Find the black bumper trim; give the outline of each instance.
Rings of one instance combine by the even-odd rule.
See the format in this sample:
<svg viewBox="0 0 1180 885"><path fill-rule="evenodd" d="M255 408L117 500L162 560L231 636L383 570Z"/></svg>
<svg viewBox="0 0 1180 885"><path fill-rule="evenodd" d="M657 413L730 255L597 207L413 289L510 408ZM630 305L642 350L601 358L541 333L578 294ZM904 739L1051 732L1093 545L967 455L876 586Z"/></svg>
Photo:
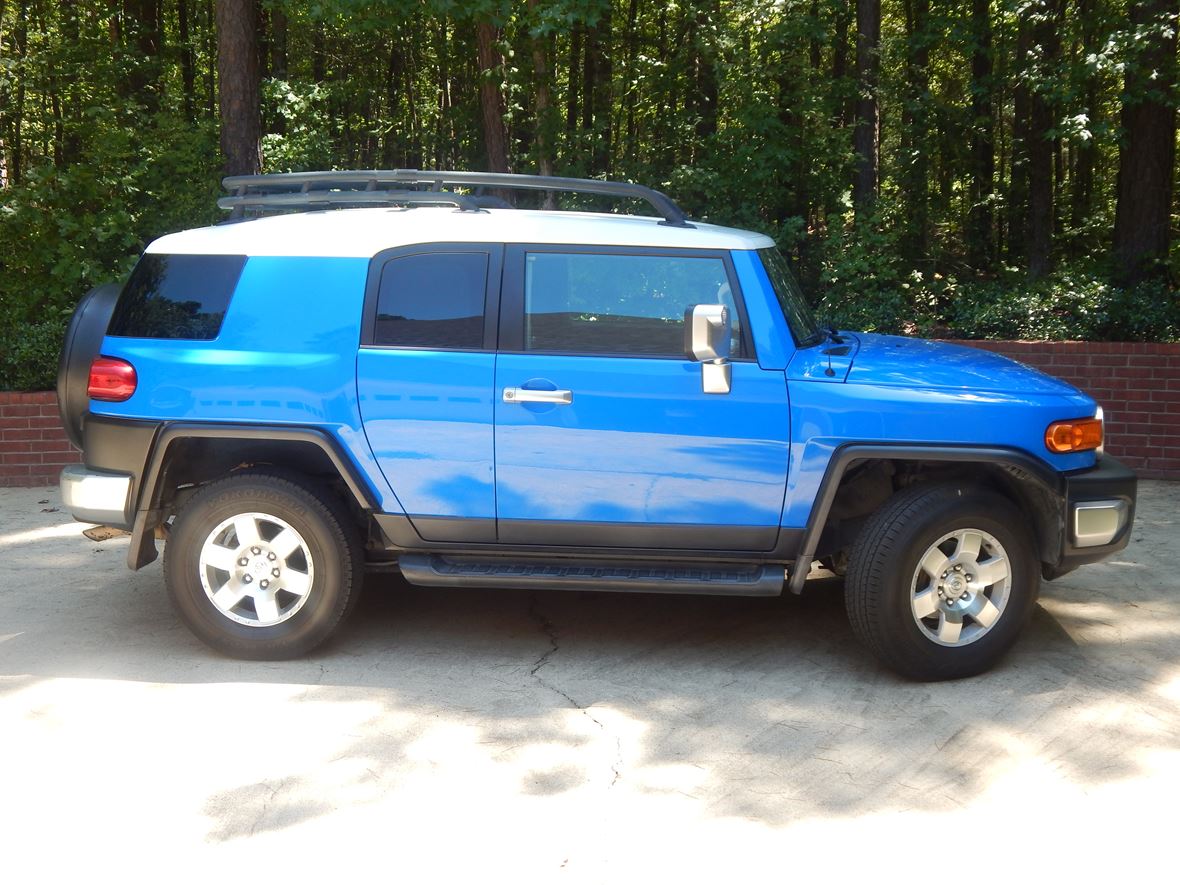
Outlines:
<svg viewBox="0 0 1180 885"><path fill-rule="evenodd" d="M1094 467L1064 475L1064 529L1061 555L1057 563L1045 565L1044 572L1046 579L1053 579L1073 570L1079 566L1099 561L1126 548L1129 542L1133 527L1137 492L1137 475L1116 459L1104 455ZM1077 547L1073 535L1073 509L1076 504L1104 500L1121 500L1127 503L1128 511L1126 523L1120 532L1109 544L1089 547Z"/></svg>

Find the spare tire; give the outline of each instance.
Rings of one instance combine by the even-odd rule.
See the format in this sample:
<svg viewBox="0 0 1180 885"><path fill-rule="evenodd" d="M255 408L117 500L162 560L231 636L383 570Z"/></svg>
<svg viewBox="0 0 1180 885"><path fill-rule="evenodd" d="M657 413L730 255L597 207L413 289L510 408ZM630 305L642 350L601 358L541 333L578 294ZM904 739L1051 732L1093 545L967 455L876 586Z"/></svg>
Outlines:
<svg viewBox="0 0 1180 885"><path fill-rule="evenodd" d="M98 354L122 286L116 284L106 284L91 289L80 301L67 327L62 348L57 383L57 394L60 416L65 433L74 446L81 449L83 424L89 407L88 387L90 367L93 360Z"/></svg>

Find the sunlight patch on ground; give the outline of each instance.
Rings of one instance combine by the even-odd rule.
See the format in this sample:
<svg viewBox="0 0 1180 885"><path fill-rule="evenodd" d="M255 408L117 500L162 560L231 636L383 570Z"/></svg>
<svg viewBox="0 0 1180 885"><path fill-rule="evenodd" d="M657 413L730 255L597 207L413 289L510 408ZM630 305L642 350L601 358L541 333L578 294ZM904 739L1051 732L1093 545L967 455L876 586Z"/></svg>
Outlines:
<svg viewBox="0 0 1180 885"><path fill-rule="evenodd" d="M81 536L82 531L90 526L87 524L76 522L67 522L59 525L0 535L0 547L13 546L39 541L58 539L73 536Z"/></svg>

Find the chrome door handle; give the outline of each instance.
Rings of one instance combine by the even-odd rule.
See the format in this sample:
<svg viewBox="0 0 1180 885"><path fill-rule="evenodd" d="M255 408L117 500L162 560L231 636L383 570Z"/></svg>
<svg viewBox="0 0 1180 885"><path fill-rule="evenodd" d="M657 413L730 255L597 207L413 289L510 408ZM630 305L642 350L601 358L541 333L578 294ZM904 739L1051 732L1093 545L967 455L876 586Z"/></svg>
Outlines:
<svg viewBox="0 0 1180 885"><path fill-rule="evenodd" d="M503 402L508 403L528 402L535 403L558 404L572 404L572 390L550 390L528 389L516 387L508 387L503 389Z"/></svg>

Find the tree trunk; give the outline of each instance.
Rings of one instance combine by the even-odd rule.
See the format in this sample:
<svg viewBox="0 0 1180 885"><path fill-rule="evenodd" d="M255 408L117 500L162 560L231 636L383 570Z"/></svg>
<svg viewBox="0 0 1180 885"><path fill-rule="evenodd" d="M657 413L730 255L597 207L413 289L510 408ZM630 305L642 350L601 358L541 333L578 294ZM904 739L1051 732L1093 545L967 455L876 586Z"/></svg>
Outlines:
<svg viewBox="0 0 1180 885"><path fill-rule="evenodd" d="M577 141L577 128L580 115L579 98L580 92L579 88L580 82L578 74L580 69L582 48L582 25L576 24L572 27L569 42L569 50L567 74L565 136L566 136L566 154L576 153L575 148Z"/></svg>
<svg viewBox="0 0 1180 885"><path fill-rule="evenodd" d="M531 49L535 89L536 149L539 174L549 176L554 175L554 162L552 146L552 137L555 126L552 117L552 89L547 38L544 34L531 37ZM553 192L546 192L544 199L544 209L554 209L558 207ZM529 13L535 16L536 12L537 0L528 0Z"/></svg>
<svg viewBox="0 0 1180 885"><path fill-rule="evenodd" d="M911 262L925 259L928 249L930 128L929 124L930 90L929 63L929 0L903 0L907 37L905 98L903 108L902 133L901 187L907 210L906 230L902 242L902 251Z"/></svg>
<svg viewBox="0 0 1180 885"><path fill-rule="evenodd" d="M713 0L702 7L694 8L692 28L693 60L693 106L696 118L695 133L699 145L713 137L717 133L719 89L717 75L717 54L710 26L721 18L717 0Z"/></svg>
<svg viewBox="0 0 1180 885"><path fill-rule="evenodd" d="M456 165L452 152L454 141L454 116L452 109L450 63L450 52L447 21L443 19L439 21L435 36L436 56L438 60L438 116L436 124L436 168L443 169Z"/></svg>
<svg viewBox="0 0 1180 885"><path fill-rule="evenodd" d="M9 121L8 143L9 157L7 166L8 182L13 185L18 185L22 182L24 167L23 124L26 96L26 69L25 64L28 42L28 0L21 0L17 8L17 20L14 30L14 44L18 61L14 105Z"/></svg>
<svg viewBox="0 0 1180 885"><path fill-rule="evenodd" d="M215 22L214 0L204 0L206 26L205 35L205 52L206 58L212 60L215 56L215 43L217 30ZM217 98L216 79L216 64L209 63L205 65L206 73L205 81L206 93L206 107L207 113L210 118L214 117Z"/></svg>
<svg viewBox="0 0 1180 885"><path fill-rule="evenodd" d="M1049 98L1049 86L1056 74L1056 65L1060 55L1059 20L1064 5L1063 0L1043 0L1028 7L1029 11L1037 16L1033 29L1033 50L1046 66L1038 72L1037 87L1032 90L1027 148L1029 200L1026 231L1028 272L1033 279L1041 277L1051 269L1054 219L1053 138L1051 132L1055 124L1055 108Z"/></svg>
<svg viewBox="0 0 1180 885"><path fill-rule="evenodd" d="M260 109L258 53L256 39L257 8L255 0L216 0L216 18L218 38L218 58L220 142L226 173L230 175L257 174L261 168L260 145Z"/></svg>
<svg viewBox="0 0 1180 885"><path fill-rule="evenodd" d="M626 37L627 41L624 84L625 125L625 142L624 153L628 166L633 168L637 158L638 133L636 119L636 114L639 90L636 80L636 64L638 51L639 35L637 24L638 8L638 0L629 0Z"/></svg>
<svg viewBox="0 0 1180 885"><path fill-rule="evenodd" d="M1176 151L1176 115L1172 93L1176 83L1177 20L1178 0L1139 0L1131 11L1131 23L1149 34L1127 66L1122 111L1122 123L1125 134L1120 153L1117 206L1114 234L1114 251L1121 279L1130 284L1165 272L1170 242L1170 219Z"/></svg>
<svg viewBox="0 0 1180 885"><path fill-rule="evenodd" d="M488 172L510 172L507 148L507 133L505 125L505 105L500 82L501 78L500 69L503 62L496 44L498 36L496 29L490 21L481 20L477 24L477 53L480 76L480 104Z"/></svg>
<svg viewBox="0 0 1180 885"><path fill-rule="evenodd" d="M124 0L122 7L124 21L123 38L131 40L131 45L125 48L132 50L133 58L128 68L126 81L129 97L143 104L149 117L159 109L161 69L160 56L161 33L159 28L160 16L160 0Z"/></svg>
<svg viewBox="0 0 1180 885"><path fill-rule="evenodd" d="M194 119L195 75L194 57L190 40L189 15L188 0L178 0L177 10L178 22L178 37L180 44L180 56L183 98L185 116L190 122Z"/></svg>
<svg viewBox="0 0 1180 885"><path fill-rule="evenodd" d="M401 82L404 63L402 57L400 40L394 35L389 41L389 49L385 75L385 98L386 112L390 121L399 120L400 98L398 88ZM384 133L382 146L383 164L388 168L402 167L407 165L404 161L405 155L399 143L400 127L388 124Z"/></svg>
<svg viewBox="0 0 1180 885"><path fill-rule="evenodd" d="M1070 226L1076 229L1086 224L1093 211L1094 176L1097 160L1097 147L1094 134L1099 128L1102 105L1099 100L1099 74L1089 69L1084 76L1083 105L1081 109L1088 119L1086 126L1090 137L1074 140L1070 147L1071 159L1071 199ZM1080 0L1075 16L1081 23L1081 38L1079 54L1083 59L1098 51L1101 36L1095 10L1095 0Z"/></svg>
<svg viewBox="0 0 1180 885"><path fill-rule="evenodd" d="M835 90L836 102L836 127L843 128L851 126L853 117L851 103L848 99L847 79L848 35L851 16L847 4L839 3L835 14L832 59L832 79Z"/></svg>
<svg viewBox="0 0 1180 885"><path fill-rule="evenodd" d="M271 40L270 47L271 53L270 66L272 76L279 80L286 80L288 75L288 17L283 8L276 6L271 12Z"/></svg>
<svg viewBox="0 0 1180 885"><path fill-rule="evenodd" d="M968 262L978 271L989 269L994 258L993 219L992 203L994 191L995 159L993 137L994 123L992 37L992 25L990 11L990 0L972 0L972 32L973 38L971 100L971 166L970 205L967 229Z"/></svg>
<svg viewBox="0 0 1180 885"><path fill-rule="evenodd" d="M853 183L853 203L859 220L871 213L878 193L880 116L878 98L880 28L880 0L857 0L857 69L858 99L856 103L856 124L854 132L854 151L857 159Z"/></svg>
<svg viewBox="0 0 1180 885"><path fill-rule="evenodd" d="M1007 214L1007 255L1009 263L1014 264L1022 260L1027 253L1025 241L1026 235L1029 188L1028 145L1030 128L1031 96L1024 77L1025 61L1032 46L1032 33L1030 25L1022 18L1018 28L1016 61L1013 72L1016 84L1014 91L1014 117L1012 137Z"/></svg>
<svg viewBox="0 0 1180 885"><path fill-rule="evenodd" d="M312 34L312 78L315 83L323 83L326 78L326 39L323 21L317 20L313 23Z"/></svg>

